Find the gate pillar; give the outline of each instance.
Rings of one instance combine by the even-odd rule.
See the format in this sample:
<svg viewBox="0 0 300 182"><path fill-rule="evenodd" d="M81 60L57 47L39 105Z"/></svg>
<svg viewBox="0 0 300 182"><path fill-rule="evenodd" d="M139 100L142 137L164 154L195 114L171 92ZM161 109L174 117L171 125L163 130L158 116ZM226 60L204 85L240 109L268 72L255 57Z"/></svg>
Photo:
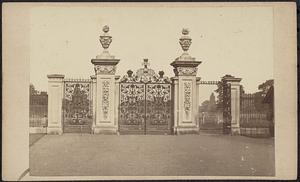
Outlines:
<svg viewBox="0 0 300 182"><path fill-rule="evenodd" d="M90 77L92 81L92 102L93 114L92 127L91 125L92 129L92 132L94 132L94 129L96 125L96 85L97 87L96 82L96 75L94 75L90 76Z"/></svg>
<svg viewBox="0 0 300 182"><path fill-rule="evenodd" d="M52 75L47 75L48 79L48 117L47 134L61 134L63 133L62 126L62 111L63 89L63 83L64 75L58 74L50 74Z"/></svg>
<svg viewBox="0 0 300 182"><path fill-rule="evenodd" d="M226 75L221 79L226 83L224 84L228 84L230 88L230 100L231 120L230 125L231 123L231 134L236 135L236 134L240 134L240 84L241 78L237 78L230 75Z"/></svg>
<svg viewBox="0 0 300 182"><path fill-rule="evenodd" d="M115 101L116 97L115 92L116 87L115 82L115 78L116 66L120 60L113 57L115 56L110 55L107 49L112 41L112 37L107 34L109 30L109 26L104 26L103 29L104 34L100 36L100 42L104 50L101 55L96 56L96 59L92 59L91 61L94 66L95 71L96 75L96 104L95 102L96 110L96 119L93 134L104 133L117 133L117 124L115 120L115 116L117 112L115 105Z"/></svg>
<svg viewBox="0 0 300 182"><path fill-rule="evenodd" d="M174 98L174 131L176 134L193 133L198 133L199 127L197 121L198 104L198 100L197 91L198 93L197 84L197 78L196 76L197 72L197 68L201 61L197 61L187 53L188 49L191 44L191 39L188 35L189 31L187 29L183 29L182 34L184 35L178 40L184 52L181 56L175 59L171 64L174 68L175 77L173 78Z"/></svg>

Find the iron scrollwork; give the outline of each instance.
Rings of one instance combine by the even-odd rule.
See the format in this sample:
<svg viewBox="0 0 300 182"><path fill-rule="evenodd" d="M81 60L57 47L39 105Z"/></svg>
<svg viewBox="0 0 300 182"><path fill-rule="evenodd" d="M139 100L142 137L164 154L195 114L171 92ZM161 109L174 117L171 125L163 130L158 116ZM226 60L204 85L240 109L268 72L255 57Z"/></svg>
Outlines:
<svg viewBox="0 0 300 182"><path fill-rule="evenodd" d="M120 124L123 125L142 125L144 110L144 104L145 86L142 84L132 84L124 83L120 85Z"/></svg>
<svg viewBox="0 0 300 182"><path fill-rule="evenodd" d="M149 121L149 124L154 125L164 125L167 127L170 121L171 117L171 85L169 84L147 84L146 100L146 104L147 122Z"/></svg>
<svg viewBox="0 0 300 182"><path fill-rule="evenodd" d="M91 101L90 97L91 97L90 83L88 82L79 82L76 81L72 82L65 82L64 91L63 107L64 119L64 126L73 125L88 125L91 123L92 117Z"/></svg>
<svg viewBox="0 0 300 182"><path fill-rule="evenodd" d="M125 131L140 132L145 133L155 131L153 132L162 131L169 131L171 119L171 82L169 78L165 76L163 71L160 71L158 75L153 70L148 68L148 61L144 59L144 68L139 69L135 74L130 69L127 73L120 81L120 94L119 117L119 124L120 132Z"/></svg>

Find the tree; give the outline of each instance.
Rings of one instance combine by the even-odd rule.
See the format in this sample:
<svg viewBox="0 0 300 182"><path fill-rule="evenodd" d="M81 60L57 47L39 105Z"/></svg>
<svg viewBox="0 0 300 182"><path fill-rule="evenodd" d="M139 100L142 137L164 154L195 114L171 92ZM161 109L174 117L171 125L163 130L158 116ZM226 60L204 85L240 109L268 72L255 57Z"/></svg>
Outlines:
<svg viewBox="0 0 300 182"><path fill-rule="evenodd" d="M201 105L199 110L201 111L199 112L207 112L209 107L209 102L210 104L209 100L204 100L206 101L203 101Z"/></svg>
<svg viewBox="0 0 300 182"><path fill-rule="evenodd" d="M268 80L258 86L258 89L262 92L262 96L265 97L268 91L274 84L274 80L273 79L269 79L271 80Z"/></svg>
<svg viewBox="0 0 300 182"><path fill-rule="evenodd" d="M266 103L265 105L263 102L263 101L269 90L273 85L274 84L274 80L273 79L269 79L271 80L268 80L258 86L258 88L260 91L253 94L254 96L254 104L255 108L257 111L261 111L267 109Z"/></svg>
<svg viewBox="0 0 300 182"><path fill-rule="evenodd" d="M264 92L260 91L258 92L257 92L253 94L254 96L254 106L256 111L263 111L265 108L265 104L262 102L264 98L263 93Z"/></svg>
<svg viewBox="0 0 300 182"><path fill-rule="evenodd" d="M34 95L38 94L38 91L37 91L32 83L30 83L30 88L29 89L30 95Z"/></svg>
<svg viewBox="0 0 300 182"><path fill-rule="evenodd" d="M217 86L218 87L215 91L217 94L217 99L216 104L218 109L223 108L223 82L219 82Z"/></svg>

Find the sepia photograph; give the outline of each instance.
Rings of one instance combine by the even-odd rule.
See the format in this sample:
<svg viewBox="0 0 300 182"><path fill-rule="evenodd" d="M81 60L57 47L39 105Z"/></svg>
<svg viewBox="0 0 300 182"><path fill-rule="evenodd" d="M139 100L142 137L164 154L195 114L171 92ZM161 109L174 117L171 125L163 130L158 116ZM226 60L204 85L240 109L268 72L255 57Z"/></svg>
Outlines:
<svg viewBox="0 0 300 182"><path fill-rule="evenodd" d="M277 128L278 124L275 92L279 93L274 86L282 81L277 79L275 66L274 7L270 5L205 5L184 3L180 4L153 3L143 4L135 3L121 4L111 3L79 4L57 3L49 4L37 3L29 8L27 15L29 24L27 41L28 47L28 66L27 99L27 119L22 120L28 127L28 153L28 168L18 180L49 180L53 177L70 176L65 179L86 179L81 177L108 177L108 179L124 179L135 176L139 179L150 179L156 177L199 177L241 177L273 178L277 176L276 152Z"/></svg>

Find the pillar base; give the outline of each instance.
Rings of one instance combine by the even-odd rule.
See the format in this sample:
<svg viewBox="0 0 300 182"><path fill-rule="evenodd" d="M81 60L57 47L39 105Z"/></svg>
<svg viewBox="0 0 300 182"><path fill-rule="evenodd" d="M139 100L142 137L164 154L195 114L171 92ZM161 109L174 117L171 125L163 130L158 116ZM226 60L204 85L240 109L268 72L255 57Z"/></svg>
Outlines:
<svg viewBox="0 0 300 182"><path fill-rule="evenodd" d="M61 127L54 127L56 126L52 127L54 126L50 127L52 126L49 127L48 125L47 130L47 134L54 134L58 135L56 134L60 135L64 132L63 131Z"/></svg>
<svg viewBox="0 0 300 182"><path fill-rule="evenodd" d="M178 135L187 134L199 134L199 128L196 126L188 126L188 127L186 126L182 127L184 126L180 126L175 129L175 133Z"/></svg>
<svg viewBox="0 0 300 182"><path fill-rule="evenodd" d="M105 127L103 126L99 127L101 126L97 126L93 128L93 134L115 134L119 133L117 131L117 127L111 126L107 127L106 125Z"/></svg>
<svg viewBox="0 0 300 182"><path fill-rule="evenodd" d="M240 133L240 127L231 127L231 135L240 135L241 131Z"/></svg>
<svg viewBox="0 0 300 182"><path fill-rule="evenodd" d="M47 133L47 128L45 127L30 127L29 129L29 133Z"/></svg>

